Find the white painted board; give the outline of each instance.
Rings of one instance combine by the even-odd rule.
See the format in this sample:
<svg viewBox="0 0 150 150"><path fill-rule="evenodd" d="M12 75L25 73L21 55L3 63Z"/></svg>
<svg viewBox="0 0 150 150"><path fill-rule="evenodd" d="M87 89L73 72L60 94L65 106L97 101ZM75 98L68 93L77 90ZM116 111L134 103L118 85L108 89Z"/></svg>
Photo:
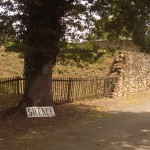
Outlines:
<svg viewBox="0 0 150 150"><path fill-rule="evenodd" d="M54 117L55 115L55 113L53 107L26 107L26 110L28 118L35 117Z"/></svg>

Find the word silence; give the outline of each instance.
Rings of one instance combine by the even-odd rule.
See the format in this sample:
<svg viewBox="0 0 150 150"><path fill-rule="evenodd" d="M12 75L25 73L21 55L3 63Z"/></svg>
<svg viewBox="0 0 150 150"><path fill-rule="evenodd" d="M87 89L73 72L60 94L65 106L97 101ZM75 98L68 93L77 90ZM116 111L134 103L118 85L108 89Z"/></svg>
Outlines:
<svg viewBox="0 0 150 150"><path fill-rule="evenodd" d="M53 107L26 107L27 116L30 118L31 117L54 117L55 115L55 113Z"/></svg>

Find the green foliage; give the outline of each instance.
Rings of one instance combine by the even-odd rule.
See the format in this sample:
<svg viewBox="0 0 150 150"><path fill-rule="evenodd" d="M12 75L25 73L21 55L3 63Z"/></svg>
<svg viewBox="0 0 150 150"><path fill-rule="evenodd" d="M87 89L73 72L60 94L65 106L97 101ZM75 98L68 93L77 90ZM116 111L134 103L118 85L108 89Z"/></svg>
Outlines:
<svg viewBox="0 0 150 150"><path fill-rule="evenodd" d="M142 48L143 52L144 50L145 52L150 54L150 28L149 31L148 31L146 36L145 37L144 42Z"/></svg>
<svg viewBox="0 0 150 150"><path fill-rule="evenodd" d="M136 1L132 0L85 0L38 0L18 0L14 1L6 0L1 0L0 6L4 9L1 13L0 27L1 31L0 36L1 41L5 42L5 44L9 50L17 50L17 52L21 52L25 53L25 74L30 81L31 76L37 76L41 74L42 70L42 66L52 60L54 65L55 60L59 53L59 57L64 61L61 62L66 62L70 60L73 60L78 63L82 61L84 62L95 63L106 54L114 56L117 51L111 48L104 49L97 45L95 41L98 39L113 39L132 38L137 43L141 45L145 42L145 46L144 48L148 49L148 37L145 37L147 31L147 27L149 23L150 5L150 0L140 0ZM64 37L70 33L66 29L66 25L73 25L75 29L81 31L88 30L88 36L86 36L88 42L84 45L80 46L75 43L67 45L64 50L65 43L64 43ZM99 19L93 17L94 14L100 16ZM62 43L64 44L61 51Z"/></svg>
<svg viewBox="0 0 150 150"><path fill-rule="evenodd" d="M27 45L26 45L22 42L6 42L2 45L5 47L6 52L13 52L20 53L20 56L23 57L24 57L24 54L27 53L28 48Z"/></svg>
<svg viewBox="0 0 150 150"><path fill-rule="evenodd" d="M92 7L92 10L96 12L101 18L95 22L96 26L96 27L93 32L97 35L97 38L116 39L128 38L132 38L135 43L138 44L142 46L144 39L146 35L149 23L150 9L150 1L148 0L136 0L138 1L130 0L116 0L112 1L108 0L103 0L99 1L95 1L95 3Z"/></svg>
<svg viewBox="0 0 150 150"><path fill-rule="evenodd" d="M85 67L86 63L91 64L93 64L100 63L104 56L106 56L106 55L111 57L117 54L117 50L112 48L105 49L103 48L93 40L93 41L91 40L90 42L82 43L68 43L68 46L67 44L66 49L62 50L58 57L58 61L62 64L66 64L75 65L80 68Z"/></svg>

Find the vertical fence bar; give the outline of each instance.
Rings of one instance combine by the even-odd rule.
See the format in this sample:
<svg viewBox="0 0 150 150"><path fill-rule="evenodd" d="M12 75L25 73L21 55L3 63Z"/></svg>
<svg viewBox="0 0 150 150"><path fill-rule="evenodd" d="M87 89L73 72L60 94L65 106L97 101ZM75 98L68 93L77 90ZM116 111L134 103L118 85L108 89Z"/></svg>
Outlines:
<svg viewBox="0 0 150 150"><path fill-rule="evenodd" d="M71 89L71 78L69 78L68 83L68 88L67 101L68 103L70 101Z"/></svg>
<svg viewBox="0 0 150 150"><path fill-rule="evenodd" d="M16 79L17 91L17 101L20 101L20 86L19 81L20 83L19 77L17 81Z"/></svg>

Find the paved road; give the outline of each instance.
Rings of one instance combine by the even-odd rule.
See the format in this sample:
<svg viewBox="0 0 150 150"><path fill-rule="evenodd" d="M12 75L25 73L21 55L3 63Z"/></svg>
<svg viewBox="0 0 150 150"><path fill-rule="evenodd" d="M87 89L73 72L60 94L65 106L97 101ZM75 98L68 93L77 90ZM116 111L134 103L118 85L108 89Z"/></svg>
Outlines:
<svg viewBox="0 0 150 150"><path fill-rule="evenodd" d="M130 107L121 111L111 112L113 114L106 117L99 119L98 118L94 120L84 119L79 121L77 120L64 127L60 127L59 129L55 130L51 130L38 136L26 143L23 143L17 146L18 150L24 149L29 150L150 150L150 101L145 102L145 103ZM7 148L9 147L7 144ZM11 146L9 149L11 150Z"/></svg>

